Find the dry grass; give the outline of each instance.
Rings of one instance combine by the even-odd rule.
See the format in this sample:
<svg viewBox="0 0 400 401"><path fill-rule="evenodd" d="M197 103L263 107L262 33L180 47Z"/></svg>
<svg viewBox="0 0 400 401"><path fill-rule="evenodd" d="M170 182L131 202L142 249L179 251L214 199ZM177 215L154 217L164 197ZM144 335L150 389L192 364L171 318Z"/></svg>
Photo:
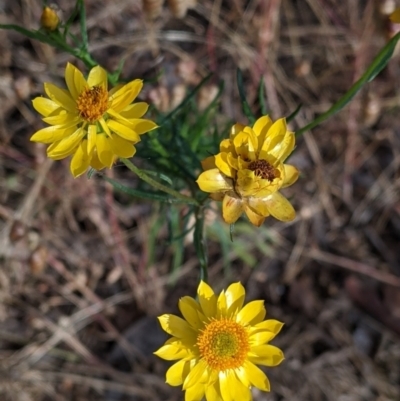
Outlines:
<svg viewBox="0 0 400 401"><path fill-rule="evenodd" d="M155 359L152 352L165 340L153 317L163 311L176 311L176 299L195 290L198 266L190 242L174 285L170 286L170 264L172 249L168 247L165 228L161 227L157 239L159 245L154 255L146 240L157 215L157 205L137 202L115 193L103 180L72 179L66 162L48 162L43 147L29 142L30 135L42 125L38 116L32 109L30 99L42 93L43 81L61 81L67 55L13 33L0 32L0 284L0 399L16 401L68 400L181 400L181 390L166 387L163 376L167 365ZM219 288L233 279L245 282L249 297L266 299L270 315L286 322L286 327L275 343L285 350L286 360L279 368L268 370L274 392L268 395L254 393L255 400L282 401L391 401L400 400L400 251L400 201L399 56L340 114L302 137L291 160L303 173L298 183L287 190L298 211L298 218L290 226L268 220L259 232L240 222L232 249L228 254L232 269L226 272L219 247L210 230L210 274L213 285ZM385 41L386 18L381 12L386 1L282 0L202 0L181 20L175 19L166 8L155 21L144 18L139 0L86 1L92 49L96 58L107 68L114 69L122 56L127 58L123 73L125 77L154 76L162 67L165 73L158 84L151 85L146 96L166 110L179 100L182 87L193 85L209 70L226 83L220 112L233 120L241 113L234 78L237 65L244 70L250 101L255 100L259 78L264 77L268 105L274 118L291 113L301 102L304 106L292 125L299 128L338 99L360 75ZM38 0L5 1L0 6L0 22L37 27L42 7ZM108 173L122 179L132 179L120 165ZM61 0L57 3L67 16L72 9L72 2Z"/></svg>

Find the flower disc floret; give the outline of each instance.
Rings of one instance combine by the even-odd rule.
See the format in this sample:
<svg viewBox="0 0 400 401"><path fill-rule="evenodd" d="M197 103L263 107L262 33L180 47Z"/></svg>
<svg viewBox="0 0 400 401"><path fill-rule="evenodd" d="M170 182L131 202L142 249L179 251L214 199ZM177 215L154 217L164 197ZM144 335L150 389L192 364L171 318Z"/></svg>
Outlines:
<svg viewBox="0 0 400 401"><path fill-rule="evenodd" d="M239 368L245 360L250 347L249 340L249 335L245 327L229 319L212 320L206 327L197 338L197 344L201 356L213 370L224 371L228 369L232 369Z"/></svg>
<svg viewBox="0 0 400 401"><path fill-rule="evenodd" d="M89 123L93 123L100 120L103 116L107 110L109 106L108 93L103 86L95 86L91 88L85 88L79 96L77 100L77 108L79 112L80 117L84 120Z"/></svg>
<svg viewBox="0 0 400 401"><path fill-rule="evenodd" d="M68 62L65 72L66 90L49 83L43 84L48 98L38 97L33 100L33 106L43 117L43 121L50 125L38 131L31 137L32 141L48 144L47 157L57 160L72 156L70 167L71 172L75 178L84 173L89 166L99 170L106 167L110 168L119 157L124 158L132 157L136 152L135 144L141 140L139 136L158 127L155 123L141 117L147 112L148 104L143 102L132 103L141 91L143 84L141 80L137 79L108 91L108 83L107 72L99 66L93 67L86 80L76 67Z"/></svg>
<svg viewBox="0 0 400 401"><path fill-rule="evenodd" d="M264 372L255 365L262 365L270 367L279 365L284 358L281 350L269 343L279 332L283 326L281 322L272 319L264 320L266 313L263 301L252 301L244 306L245 288L239 283L232 284L217 296L209 285L202 281L199 285L197 293L198 300L185 296L179 302L179 308L184 318L168 314L159 317L162 328L172 336L155 354L164 359L177 361L168 370L166 376L167 383L173 386L183 386L186 401L197 401L204 398L208 401L252 401L251 388L255 387L263 391L270 391L270 383Z"/></svg>
<svg viewBox="0 0 400 401"><path fill-rule="evenodd" d="M220 152L214 156L209 157L202 162L204 172L200 174L197 182L201 190L209 193L213 200L222 200L222 212L224 220L230 224L235 223L244 211L253 225L260 226L269 215L283 221L292 221L295 217L295 212L291 204L278 190L291 185L297 180L299 173L296 167L283 163L294 149L295 141L294 133L287 130L285 119L280 119L274 122L267 116L263 116L256 121L253 127L236 124L231 128L229 139L224 139L220 144Z"/></svg>

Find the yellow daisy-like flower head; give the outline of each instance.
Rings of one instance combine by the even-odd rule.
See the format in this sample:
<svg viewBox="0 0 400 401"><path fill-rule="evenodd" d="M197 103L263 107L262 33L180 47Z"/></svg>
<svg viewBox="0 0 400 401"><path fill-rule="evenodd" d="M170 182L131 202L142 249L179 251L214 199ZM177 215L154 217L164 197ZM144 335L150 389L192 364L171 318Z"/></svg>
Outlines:
<svg viewBox="0 0 400 401"><path fill-rule="evenodd" d="M295 212L289 201L277 191L291 185L297 180L299 173L295 167L284 163L285 159L290 155L295 145L295 138L294 133L287 130L285 118L273 122L268 116L263 116L256 121L253 127L236 124L231 129L230 138L222 141L220 145L220 153L214 156L209 157L202 162L204 172L200 174L197 182L201 190L211 193L212 200L222 200L222 211L225 222L232 225L244 211L253 225L260 226L269 215L283 221L292 221L295 217Z"/></svg>
<svg viewBox="0 0 400 401"><path fill-rule="evenodd" d="M89 166L99 170L105 167L110 168L118 157L127 158L132 157L136 151L134 144L140 141L140 135L158 127L154 122L140 118L147 112L148 104L143 102L132 103L138 95L143 85L142 81L137 79L108 91L107 74L105 70L99 66L94 67L90 72L86 80L81 72L69 62L66 67L65 76L67 90L58 87L50 83L44 83L44 89L49 98L38 97L33 100L33 107L44 117L43 121L51 126L38 131L31 137L31 141L50 144L47 150L48 157L57 160L72 156L70 167L72 175L76 177L84 173Z"/></svg>
<svg viewBox="0 0 400 401"><path fill-rule="evenodd" d="M266 375L256 364L270 367L279 365L284 358L282 351L269 343L281 330L283 323L276 320L264 320L266 313L263 301L253 301L244 306L245 288L239 283L234 283L217 296L203 280L198 287L198 301L187 296L179 300L179 308L184 318L167 314L159 317L162 328L172 336L155 354L165 360L180 360L169 368L166 375L166 382L173 386L182 386L186 392L184 401L199 401L205 397L207 401L252 401L251 387L255 387L263 391L270 391L270 384Z"/></svg>

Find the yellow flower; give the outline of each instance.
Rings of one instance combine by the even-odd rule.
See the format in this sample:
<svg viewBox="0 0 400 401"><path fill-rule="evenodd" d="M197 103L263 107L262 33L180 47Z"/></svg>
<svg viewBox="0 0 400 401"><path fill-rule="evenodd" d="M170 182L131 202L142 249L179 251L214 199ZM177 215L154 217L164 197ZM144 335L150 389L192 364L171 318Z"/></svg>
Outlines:
<svg viewBox="0 0 400 401"><path fill-rule="evenodd" d="M47 30L52 31L56 30L60 22L60 20L57 14L56 10L51 7L45 6L43 10L40 21L42 27Z"/></svg>
<svg viewBox="0 0 400 401"><path fill-rule="evenodd" d="M43 97L38 97L33 100L33 107L44 117L43 121L51 125L38 131L31 137L31 141L40 142L50 144L47 150L48 157L57 160L73 155L70 166L71 174L76 177L84 173L89 166L99 170L105 167L110 168L118 157L127 158L132 157L136 151L134 144L140 141L140 135L158 127L154 122L140 118L147 112L148 104L143 102L133 103L142 88L143 84L141 80L137 79L108 91L107 86L107 72L99 66L94 67L90 72L86 80L77 68L68 62L65 73L65 79L68 90L62 89L50 83L45 83L44 88L47 95L50 99Z"/></svg>
<svg viewBox="0 0 400 401"><path fill-rule="evenodd" d="M166 382L174 387L182 385L185 392L185 401L200 401L205 395L206 401L252 401L251 387L255 387L263 391L270 391L270 383L264 372L255 365L274 366L279 365L284 358L282 351L278 348L268 344L281 330L283 323L276 320L264 320L266 313L263 301L259 300L250 302L244 308L245 288L239 283L234 283L217 296L210 287L202 281L198 288L198 301L188 296L181 298L179 302L179 308L184 318L168 314L158 317L162 327L172 337L154 354L166 360L180 360L169 368L166 375Z"/></svg>
<svg viewBox="0 0 400 401"><path fill-rule="evenodd" d="M395 23L400 23L400 8L398 8L393 12L391 13L389 17L392 22Z"/></svg>
<svg viewBox="0 0 400 401"><path fill-rule="evenodd" d="M197 182L201 190L211 193L211 198L215 200L222 200L222 211L225 222L232 225L244 211L253 225L260 226L269 215L281 221L292 221L295 217L295 212L289 201L279 193L279 189L292 185L297 179L300 172L293 166L283 163L293 150L295 143L294 133L287 130L285 118L273 122L268 116L263 116L256 121L253 127L236 124L231 128L230 138L222 141L220 145L220 153L205 159L202 163L204 172L200 174Z"/></svg>

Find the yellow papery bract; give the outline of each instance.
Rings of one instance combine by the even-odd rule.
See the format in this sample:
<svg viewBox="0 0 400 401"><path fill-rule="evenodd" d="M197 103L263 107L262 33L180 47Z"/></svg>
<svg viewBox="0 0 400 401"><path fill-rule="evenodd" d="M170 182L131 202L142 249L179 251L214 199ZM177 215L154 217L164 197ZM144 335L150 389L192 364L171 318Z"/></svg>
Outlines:
<svg viewBox="0 0 400 401"><path fill-rule="evenodd" d="M33 100L33 107L44 117L43 121L51 126L38 131L31 137L32 141L50 144L48 151L48 157L58 160L72 155L70 170L74 177L83 174L90 165L97 170L106 167L111 168L118 157L125 158L132 157L136 152L135 144L141 140L139 136L158 127L154 122L141 118L146 112L148 108L147 103L141 102L132 105L143 86L143 82L137 79L125 85L120 85L108 92L108 81L107 72L99 66L92 68L86 80L81 72L73 64L68 63L65 72L66 90L49 83L45 83L44 88L48 98L38 97Z"/></svg>
<svg viewBox="0 0 400 401"><path fill-rule="evenodd" d="M173 336L154 354L166 360L179 360L168 369L165 382L173 386L181 386L185 392L185 401L199 401L204 397L206 401L252 401L251 387L255 387L262 391L270 391L270 384L268 378L256 365L258 359L261 365L273 366L283 361L283 354L280 349L268 343L282 327L281 323L275 320L263 320L266 312L262 301L253 301L244 306L245 288L239 283L234 283L217 296L209 285L202 281L198 288L198 301L190 297L184 297L179 302L179 307L183 314L184 319L171 315L164 315L159 318L162 328Z"/></svg>
<svg viewBox="0 0 400 401"><path fill-rule="evenodd" d="M280 189L292 185L298 178L299 172L294 166L282 164L293 150L295 145L295 136L293 132L288 131L285 119L281 118L274 122L267 116L262 116L255 122L253 127L236 124L232 126L229 139L222 140L220 144L220 153L209 157L202 162L204 171L199 176L197 182L201 190L210 193L210 197L215 200L222 201L222 213L224 221L229 224L235 223L244 211L253 225L260 226L268 216L272 216L282 221L292 221L295 217L295 212L289 201L279 193Z"/></svg>
<svg viewBox="0 0 400 401"><path fill-rule="evenodd" d="M397 8L389 17L392 22L395 23L400 23L400 8Z"/></svg>

